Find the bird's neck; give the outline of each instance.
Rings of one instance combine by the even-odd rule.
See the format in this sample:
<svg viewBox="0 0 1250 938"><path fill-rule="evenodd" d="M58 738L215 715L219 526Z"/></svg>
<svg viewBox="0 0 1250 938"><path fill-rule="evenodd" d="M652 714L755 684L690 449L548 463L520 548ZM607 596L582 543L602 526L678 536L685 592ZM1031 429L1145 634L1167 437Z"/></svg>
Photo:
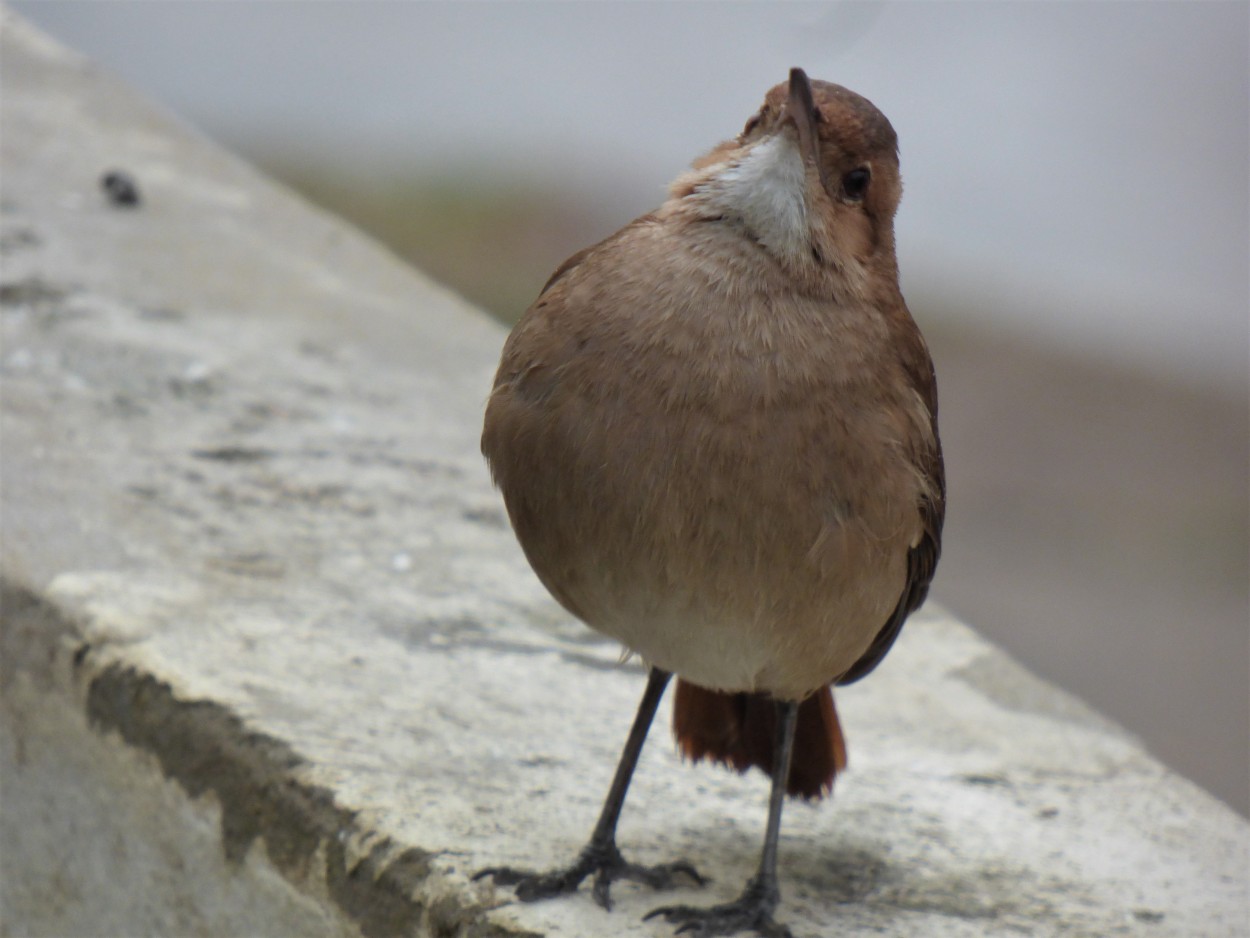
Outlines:
<svg viewBox="0 0 1250 938"><path fill-rule="evenodd" d="M787 266L806 266L812 263L810 216L807 192L807 169L795 143L782 133L754 146L738 159L705 167L702 174L704 180L691 189L687 199L689 205L708 217L720 217L739 222L749 235Z"/></svg>
<svg viewBox="0 0 1250 938"><path fill-rule="evenodd" d="M700 221L715 221L730 225L761 246L799 284L814 292L861 298L866 294L868 274L864 261L846 250L824 198L816 168L807 164L795 140L781 132L744 150L727 146L699 163L695 170L676 179L669 190L677 211Z"/></svg>

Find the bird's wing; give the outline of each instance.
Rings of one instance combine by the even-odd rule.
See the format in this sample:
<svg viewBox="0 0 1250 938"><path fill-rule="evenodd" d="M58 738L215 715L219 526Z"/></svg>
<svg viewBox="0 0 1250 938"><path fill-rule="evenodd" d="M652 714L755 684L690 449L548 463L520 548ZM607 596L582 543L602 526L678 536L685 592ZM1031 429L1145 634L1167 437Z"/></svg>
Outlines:
<svg viewBox="0 0 1250 938"><path fill-rule="evenodd" d="M903 363L913 386L924 401L931 416L932 448L919 455L920 468L931 484L928 495L922 498L919 506L923 527L921 541L909 550L907 560L907 580L897 605L866 651L835 683L840 686L853 683L873 671L892 647L906 620L925 600L939 559L944 518L946 489L943 457L937 426L937 393L932 360L917 329L914 334L917 342L908 344Z"/></svg>

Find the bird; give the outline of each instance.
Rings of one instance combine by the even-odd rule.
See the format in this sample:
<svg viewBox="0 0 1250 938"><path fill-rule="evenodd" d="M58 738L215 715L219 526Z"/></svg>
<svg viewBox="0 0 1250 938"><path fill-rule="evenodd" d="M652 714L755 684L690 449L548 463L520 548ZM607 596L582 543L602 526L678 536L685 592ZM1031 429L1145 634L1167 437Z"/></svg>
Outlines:
<svg viewBox="0 0 1250 938"><path fill-rule="evenodd" d="M793 67L734 138L717 145L672 182L663 205L561 263L508 336L485 411L481 447L520 545L539 580L567 611L644 661L649 678L592 839L571 864L546 872L494 866L477 872L529 902L575 891L591 875L595 902L610 910L610 883L628 879L661 888L706 882L687 859L647 868L627 861L616 844L616 827L632 775L661 697L676 674L673 731L683 756L743 771L756 766L771 777L768 818L758 870L735 901L708 907L670 905L649 913L689 935L791 934L774 916L780 903L777 856L784 798L823 798L846 765L846 748L831 689L866 677L889 651L908 616L924 602L938 562L945 509L945 474L937 423L936 379L929 349L900 292L893 223L901 195L897 134L886 117L863 96Z"/></svg>

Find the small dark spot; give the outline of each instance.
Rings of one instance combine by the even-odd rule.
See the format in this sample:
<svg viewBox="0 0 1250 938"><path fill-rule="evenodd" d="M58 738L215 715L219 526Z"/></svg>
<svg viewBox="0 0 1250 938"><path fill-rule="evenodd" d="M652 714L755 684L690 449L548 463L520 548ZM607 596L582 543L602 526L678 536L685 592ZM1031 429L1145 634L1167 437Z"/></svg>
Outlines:
<svg viewBox="0 0 1250 938"><path fill-rule="evenodd" d="M25 280L0 284L0 305L10 306L25 305L34 305L42 303L55 303L65 298L67 291L58 287L48 284L37 278L30 278Z"/></svg>
<svg viewBox="0 0 1250 938"><path fill-rule="evenodd" d="M185 320L186 316L182 311L167 307L154 307L140 310L138 315L140 319L148 321L161 322L179 322Z"/></svg>
<svg viewBox="0 0 1250 938"><path fill-rule="evenodd" d="M824 258L822 254L817 247L813 245L811 251L812 256L816 263L822 265L825 263Z"/></svg>
<svg viewBox="0 0 1250 938"><path fill-rule="evenodd" d="M259 462L274 456L275 452L269 449L253 447L235 446L226 446L214 448L193 450L191 454L197 458L232 463Z"/></svg>
<svg viewBox="0 0 1250 938"><path fill-rule="evenodd" d="M148 409L144 403L130 395L120 392L113 395L112 402L114 410L122 416L141 416L148 414Z"/></svg>
<svg viewBox="0 0 1250 938"><path fill-rule="evenodd" d="M0 254L6 254L13 253L21 249L36 247L41 244L41 239L35 231L27 228L16 228L0 234Z"/></svg>
<svg viewBox="0 0 1250 938"><path fill-rule="evenodd" d="M92 648L91 643L83 643L77 647L73 655L73 667L75 671L80 670Z"/></svg>
<svg viewBox="0 0 1250 938"><path fill-rule="evenodd" d="M297 350L303 355L312 358L328 362L335 361L335 351L332 349L312 341L305 340L300 342Z"/></svg>
<svg viewBox="0 0 1250 938"><path fill-rule="evenodd" d="M996 775L974 774L969 774L961 777L961 780L967 784L982 786L1009 786L1008 780L1001 776Z"/></svg>
<svg viewBox="0 0 1250 938"><path fill-rule="evenodd" d="M1142 922L1151 923L1160 923L1166 918L1164 913L1148 909L1135 909L1132 914L1135 919Z"/></svg>
<svg viewBox="0 0 1250 938"><path fill-rule="evenodd" d="M1047 807L1038 811L1037 816L1042 819L1053 819L1059 815L1059 809L1052 807Z"/></svg>
<svg viewBox="0 0 1250 938"><path fill-rule="evenodd" d="M112 170L107 172L101 177L100 184L106 195L110 204L119 207L136 207L140 202L140 196L137 184L132 176L123 170Z"/></svg>
<svg viewBox="0 0 1250 938"><path fill-rule="evenodd" d="M229 552L207 558L206 564L213 569L233 575L264 580L280 579L286 574L286 567L281 558L262 551L252 552Z"/></svg>
<svg viewBox="0 0 1250 938"><path fill-rule="evenodd" d="M473 508L462 511L462 517L471 522L494 528L506 528L508 524L503 512L495 508Z"/></svg>
<svg viewBox="0 0 1250 938"><path fill-rule="evenodd" d="M276 405L269 402L261 401L255 401L247 404L244 409L248 416L261 420L266 420L285 415L283 411Z"/></svg>

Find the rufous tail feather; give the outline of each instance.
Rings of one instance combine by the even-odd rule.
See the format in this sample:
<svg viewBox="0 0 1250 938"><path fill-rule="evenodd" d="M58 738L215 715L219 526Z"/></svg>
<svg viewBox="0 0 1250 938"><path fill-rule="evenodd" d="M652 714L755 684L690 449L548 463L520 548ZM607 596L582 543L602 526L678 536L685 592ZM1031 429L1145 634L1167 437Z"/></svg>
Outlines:
<svg viewBox="0 0 1250 938"><path fill-rule="evenodd" d="M694 761L710 759L742 773L754 765L771 775L776 725L776 711L773 700L768 695L753 693L726 693L708 690L679 679L674 699L673 722L674 733L684 756ZM820 799L831 791L835 777L847 764L845 741L834 705L831 687L826 687L802 701L799 708L787 794L806 799Z"/></svg>

